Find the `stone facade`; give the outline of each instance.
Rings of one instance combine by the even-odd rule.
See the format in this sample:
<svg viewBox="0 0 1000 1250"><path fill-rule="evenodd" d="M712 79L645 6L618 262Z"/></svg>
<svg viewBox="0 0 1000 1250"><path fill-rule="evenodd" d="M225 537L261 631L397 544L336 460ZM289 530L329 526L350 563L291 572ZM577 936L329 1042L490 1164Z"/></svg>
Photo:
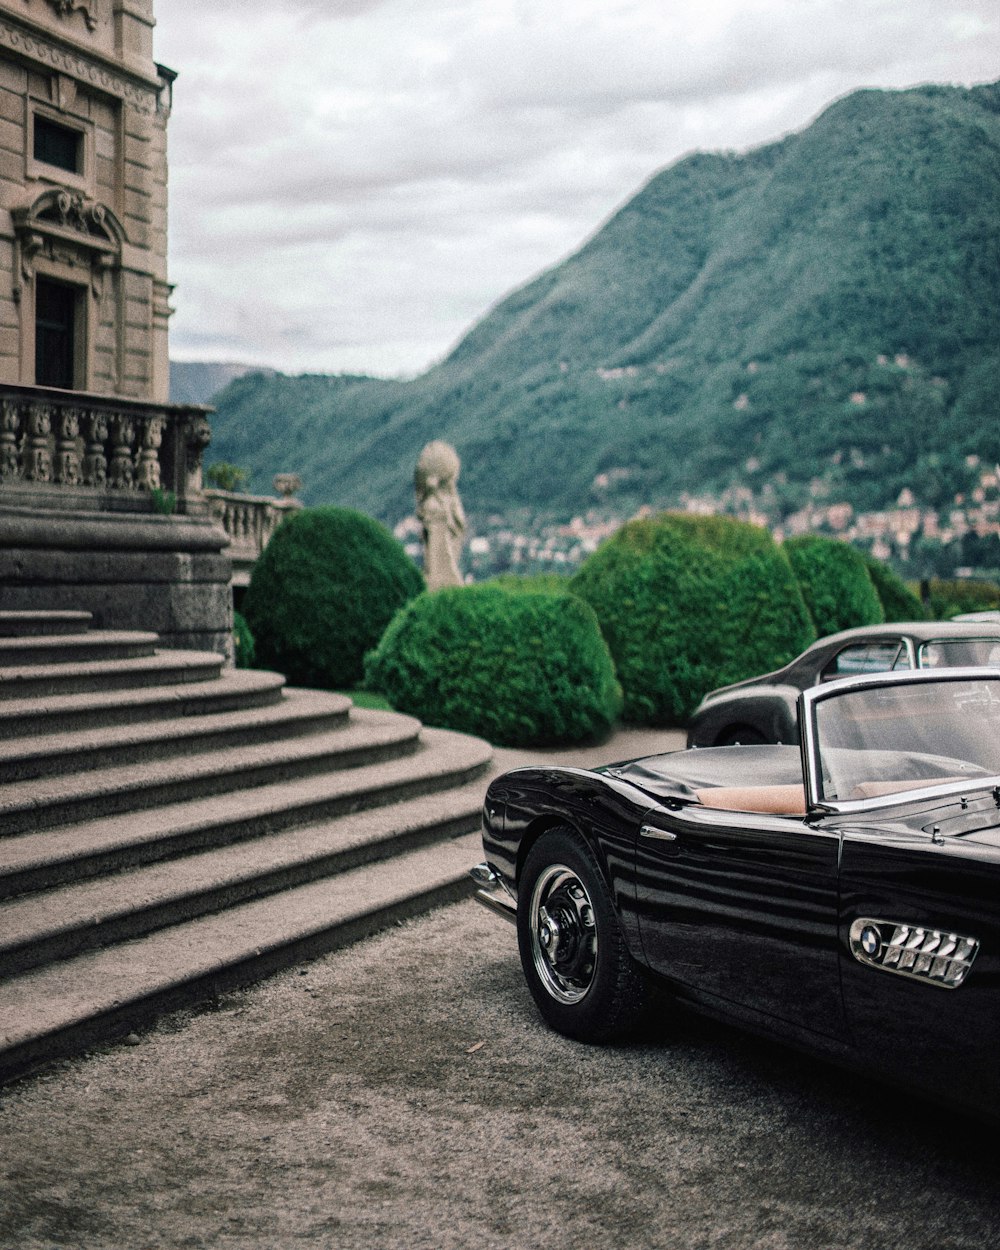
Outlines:
<svg viewBox="0 0 1000 1250"><path fill-rule="evenodd" d="M153 0L0 0L0 608L75 607L93 611L99 627L158 629L170 645L230 648L229 539L213 518L201 489L201 457L209 438L205 409L168 406L167 133L174 73L153 62Z"/></svg>
<svg viewBox="0 0 1000 1250"><path fill-rule="evenodd" d="M72 344L70 389L165 401L168 396L167 328L169 288L166 269L167 215L166 133L173 75L152 62L152 0L4 0L0 5L0 381L25 384L58 384L37 376L36 332L45 312L39 290L65 297L62 312Z"/></svg>

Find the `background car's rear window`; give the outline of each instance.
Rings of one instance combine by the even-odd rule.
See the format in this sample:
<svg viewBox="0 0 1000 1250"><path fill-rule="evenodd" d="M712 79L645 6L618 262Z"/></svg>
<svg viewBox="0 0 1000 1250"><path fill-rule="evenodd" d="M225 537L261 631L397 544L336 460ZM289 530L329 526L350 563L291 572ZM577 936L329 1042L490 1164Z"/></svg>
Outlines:
<svg viewBox="0 0 1000 1250"><path fill-rule="evenodd" d="M924 668L1000 665L1000 642L996 639L944 639L925 642L920 646L918 656L919 667Z"/></svg>

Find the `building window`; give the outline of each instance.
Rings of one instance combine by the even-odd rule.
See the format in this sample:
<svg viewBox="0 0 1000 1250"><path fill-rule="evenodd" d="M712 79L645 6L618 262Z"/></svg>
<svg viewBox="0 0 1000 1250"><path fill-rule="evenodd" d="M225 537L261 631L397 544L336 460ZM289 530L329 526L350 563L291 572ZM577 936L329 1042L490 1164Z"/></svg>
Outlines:
<svg viewBox="0 0 1000 1250"><path fill-rule="evenodd" d="M37 276L35 298L35 385L73 390L76 383L76 347L81 288Z"/></svg>
<svg viewBox="0 0 1000 1250"><path fill-rule="evenodd" d="M33 132L33 156L36 161L76 174L82 173L82 159L83 135L81 131L65 126L39 114L35 114Z"/></svg>

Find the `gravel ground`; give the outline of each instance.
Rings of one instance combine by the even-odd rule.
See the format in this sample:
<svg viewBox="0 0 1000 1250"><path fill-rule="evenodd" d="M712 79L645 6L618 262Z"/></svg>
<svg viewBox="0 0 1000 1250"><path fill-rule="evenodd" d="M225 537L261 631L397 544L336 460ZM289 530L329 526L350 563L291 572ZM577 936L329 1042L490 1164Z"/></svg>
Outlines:
<svg viewBox="0 0 1000 1250"><path fill-rule="evenodd" d="M973 1124L729 1029L676 1013L640 1043L605 1050L573 1044L545 1030L522 982L512 927L468 900L224 998L207 1009L167 1017L151 1032L0 1091L0 1247L134 1250L181 1247L451 1250L509 1248L655 1250L982 1250L1000 1245L996 1155Z"/></svg>
<svg viewBox="0 0 1000 1250"><path fill-rule="evenodd" d="M554 1035L541 1024L519 972L514 928L470 901L454 905L194 1010L166 1017L151 1031L0 1091L0 1250L155 1250L205 1246L223 1250L522 1250L837 1250L990 1250L1000 1244L1000 1210L995 1133L786 1050L677 1012L637 1044L604 1049L581 1046ZM548 753L559 762L600 762L681 746L681 736L638 731L587 752ZM525 753L497 752L499 769L526 761Z"/></svg>

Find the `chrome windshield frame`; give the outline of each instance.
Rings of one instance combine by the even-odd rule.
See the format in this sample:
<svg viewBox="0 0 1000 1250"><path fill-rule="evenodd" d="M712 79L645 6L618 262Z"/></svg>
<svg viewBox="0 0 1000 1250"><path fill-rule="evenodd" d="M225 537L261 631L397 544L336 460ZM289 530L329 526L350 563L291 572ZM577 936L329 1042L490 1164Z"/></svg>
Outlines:
<svg viewBox="0 0 1000 1250"><path fill-rule="evenodd" d="M808 812L847 814L882 809L925 798L964 794L972 791L995 790L1000 784L1000 773L940 784L922 785L916 780L913 788L861 799L829 800L821 797L822 764L816 722L816 708L819 703L845 693L871 688L995 679L1000 684L1000 668L986 667L898 670L881 674L865 674L836 680L802 691L799 697L798 712L804 781Z"/></svg>

